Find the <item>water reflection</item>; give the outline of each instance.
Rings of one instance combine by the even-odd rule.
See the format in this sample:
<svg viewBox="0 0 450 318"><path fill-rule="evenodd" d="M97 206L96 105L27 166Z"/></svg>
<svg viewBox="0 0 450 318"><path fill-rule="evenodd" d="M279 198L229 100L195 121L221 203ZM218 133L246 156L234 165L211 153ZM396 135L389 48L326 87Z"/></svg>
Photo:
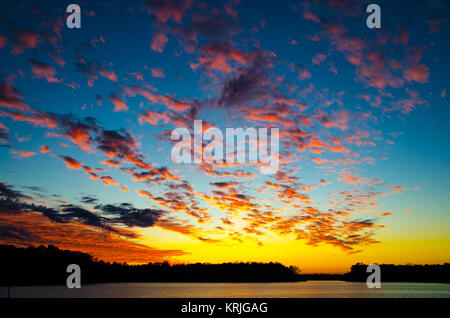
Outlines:
<svg viewBox="0 0 450 318"><path fill-rule="evenodd" d="M128 297L171 298L303 298L319 298L323 297L332 298L386 297L390 298L401 297L450 297L450 284L418 283L382 283L382 289L368 289L365 283L332 281L309 281L307 282L281 283L114 283L85 285L80 289L69 289L64 286L29 286L11 287L10 292L10 297L52 297L79 297L83 298L98 297L105 297L124 298ZM7 288L3 286L0 290L0 297L7 297Z"/></svg>

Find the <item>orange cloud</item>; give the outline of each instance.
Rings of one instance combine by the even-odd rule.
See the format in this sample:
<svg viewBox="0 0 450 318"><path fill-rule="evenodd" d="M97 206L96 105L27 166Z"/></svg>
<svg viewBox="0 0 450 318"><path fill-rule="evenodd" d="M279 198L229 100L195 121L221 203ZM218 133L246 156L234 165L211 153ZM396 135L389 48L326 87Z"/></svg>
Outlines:
<svg viewBox="0 0 450 318"><path fill-rule="evenodd" d="M51 152L48 146L44 145L41 146L41 150L40 152L44 154L44 153L48 153Z"/></svg>
<svg viewBox="0 0 450 318"><path fill-rule="evenodd" d="M88 253L102 260L112 262L126 262L132 264L141 264L151 262L171 261L173 257L184 255L185 252L178 250L162 250L154 248L138 242L134 242L113 233L104 231L100 231L95 227L79 223L70 222L66 223L56 223L39 214L30 212L30 213L0 215L0 229L5 229L8 231L2 233L15 233L17 234L7 238L0 238L0 244L10 244L18 246L54 245L62 249L74 250Z"/></svg>
<svg viewBox="0 0 450 318"><path fill-rule="evenodd" d="M35 152L23 151L19 151L11 150L11 154L12 153L16 155L16 157L23 158L25 158L30 157L36 155L36 153Z"/></svg>
<svg viewBox="0 0 450 318"><path fill-rule="evenodd" d="M114 112L127 111L128 111L128 107L125 102L125 101L120 98L115 94L111 94L109 97L109 98L112 102L114 105Z"/></svg>
<svg viewBox="0 0 450 318"><path fill-rule="evenodd" d="M103 70L99 72L100 75L110 80L116 82L114 81L118 81L118 78L114 71L109 71Z"/></svg>
<svg viewBox="0 0 450 318"><path fill-rule="evenodd" d="M63 160L63 161L69 169L82 169L80 168L84 165L82 163L68 156L60 156Z"/></svg>

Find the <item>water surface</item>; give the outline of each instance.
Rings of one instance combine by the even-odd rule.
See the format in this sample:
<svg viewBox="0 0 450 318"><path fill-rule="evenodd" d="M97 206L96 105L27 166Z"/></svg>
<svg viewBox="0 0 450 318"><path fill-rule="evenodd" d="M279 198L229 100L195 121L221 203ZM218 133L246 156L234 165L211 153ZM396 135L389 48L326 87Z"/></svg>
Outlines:
<svg viewBox="0 0 450 318"><path fill-rule="evenodd" d="M339 298L382 297L393 298L402 297L406 298L417 297L443 297L450 298L450 284L420 283L382 283L381 289L368 289L365 283L355 282L329 281L309 281L305 282L271 283L110 283L85 285L78 289L69 289L64 286L23 286L10 288L10 297L14 298L18 297L25 298L31 297L35 298L74 297L89 298L93 297L120 298L134 297L163 298L323 298ZM7 297L7 287L0 287L0 297Z"/></svg>

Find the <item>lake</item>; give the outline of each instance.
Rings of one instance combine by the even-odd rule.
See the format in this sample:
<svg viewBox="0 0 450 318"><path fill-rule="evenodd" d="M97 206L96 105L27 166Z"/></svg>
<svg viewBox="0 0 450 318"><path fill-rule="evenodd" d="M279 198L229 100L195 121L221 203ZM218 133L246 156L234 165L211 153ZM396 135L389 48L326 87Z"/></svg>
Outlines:
<svg viewBox="0 0 450 318"><path fill-rule="evenodd" d="M342 298L395 298L399 297L404 298L424 297L428 298L439 297L450 298L450 284L424 283L397 283L387 282L382 284L380 289L368 289L365 283L336 281L309 281L305 282L271 283L109 283L84 285L79 289L69 289L64 286L15 286L10 288L10 296L14 298L69 298L73 297L90 298L104 297L109 298L197 298ZM7 297L7 287L0 287L0 298Z"/></svg>

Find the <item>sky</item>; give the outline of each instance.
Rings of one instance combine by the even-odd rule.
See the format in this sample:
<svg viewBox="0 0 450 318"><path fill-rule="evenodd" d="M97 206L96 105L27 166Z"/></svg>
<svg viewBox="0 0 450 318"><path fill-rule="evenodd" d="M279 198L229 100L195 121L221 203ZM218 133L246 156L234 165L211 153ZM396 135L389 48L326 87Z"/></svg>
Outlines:
<svg viewBox="0 0 450 318"><path fill-rule="evenodd" d="M355 263L436 264L450 261L450 177L449 106L450 4L443 0L407 2L330 0L316 1L85 1L77 3L81 10L81 28L66 27L66 1L0 1L0 243L23 247L52 244L64 249L83 251L106 261L141 263L167 261L171 263L210 262L278 262L299 267L304 273L344 273ZM177 163L172 160L172 131L181 127L193 132L194 120L202 120L204 128L279 128L279 169L270 174L261 173L261 163ZM366 7L371 2L381 7L381 28L368 29Z"/></svg>

